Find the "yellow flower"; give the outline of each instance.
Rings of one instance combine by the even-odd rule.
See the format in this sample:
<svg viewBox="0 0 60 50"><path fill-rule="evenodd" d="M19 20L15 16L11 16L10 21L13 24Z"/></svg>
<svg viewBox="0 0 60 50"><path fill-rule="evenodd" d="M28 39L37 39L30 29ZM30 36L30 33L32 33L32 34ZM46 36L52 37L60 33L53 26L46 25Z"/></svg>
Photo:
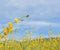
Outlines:
<svg viewBox="0 0 60 50"><path fill-rule="evenodd" d="M12 27L12 22L8 22L9 27Z"/></svg>
<svg viewBox="0 0 60 50"><path fill-rule="evenodd" d="M50 42L47 42L47 46L49 47L50 46Z"/></svg>
<svg viewBox="0 0 60 50"><path fill-rule="evenodd" d="M4 47L3 42L2 44L1 42L0 47Z"/></svg>
<svg viewBox="0 0 60 50"><path fill-rule="evenodd" d="M12 27L9 27L8 30L11 34L13 29L12 28Z"/></svg>
<svg viewBox="0 0 60 50"><path fill-rule="evenodd" d="M0 39L4 37L4 35L2 34L0 34Z"/></svg>
<svg viewBox="0 0 60 50"><path fill-rule="evenodd" d="M7 29L9 33L12 33L13 27L11 26L13 26L12 22L8 22L8 26L9 26Z"/></svg>
<svg viewBox="0 0 60 50"><path fill-rule="evenodd" d="M7 28L4 28L3 30L5 36L6 34L7 36L8 32Z"/></svg>
<svg viewBox="0 0 60 50"><path fill-rule="evenodd" d="M25 40L27 43L29 39L27 38L25 38Z"/></svg>
<svg viewBox="0 0 60 50"><path fill-rule="evenodd" d="M14 22L17 23L18 23L18 18L14 18Z"/></svg>

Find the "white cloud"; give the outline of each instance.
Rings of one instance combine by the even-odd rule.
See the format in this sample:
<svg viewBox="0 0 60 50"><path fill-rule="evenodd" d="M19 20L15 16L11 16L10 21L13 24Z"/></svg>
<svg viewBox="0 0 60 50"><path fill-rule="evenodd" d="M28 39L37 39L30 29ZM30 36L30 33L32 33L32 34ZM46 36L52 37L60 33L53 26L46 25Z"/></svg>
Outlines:
<svg viewBox="0 0 60 50"><path fill-rule="evenodd" d="M54 18L56 17L56 18L59 18L60 17L60 15L59 15L60 13L59 12L60 12L60 0L10 0L9 1L7 0L5 1L5 4L4 1L2 2L4 6L2 6L2 4L0 4L2 8L0 9L0 14L1 16L4 16L4 17L2 17L3 20L5 20L5 18L8 18L7 20L10 18L12 20L13 17L18 17L18 16L20 17L20 16L23 16L24 14L30 14L31 16L30 17L31 19L36 21L36 20L40 20L40 19L47 19L48 17L49 19L53 18L54 21L56 20ZM48 22L49 20L47 20ZM6 17L4 18L4 17ZM21 15L22 14L22 15ZM44 20L43 21L44 21Z"/></svg>
<svg viewBox="0 0 60 50"><path fill-rule="evenodd" d="M11 10L11 14L13 10L13 13L15 13L16 15L19 15L14 12L17 10L18 12L17 13L24 13L25 11L28 13L29 11L26 10L29 9L29 7L32 7L33 10L31 11L31 15L35 16L33 18L36 17L37 18L36 16L38 16L39 19L41 17L41 18L54 18L54 17L58 17L56 15L57 12L60 12L60 0L9 0L5 6L9 9L10 8L14 7L14 8L18 8L15 10L13 9ZM9 12L9 10L8 11ZM22 11L21 10L22 10ZM21 11L21 12L20 12ZM14 15L14 14L13 15Z"/></svg>
<svg viewBox="0 0 60 50"><path fill-rule="evenodd" d="M33 27L38 26L43 26L41 27L46 26L50 26L50 25L55 27L59 27L60 25L60 23L54 23L41 21L27 21L29 22L18 23L17 26L23 25L26 26L35 26Z"/></svg>

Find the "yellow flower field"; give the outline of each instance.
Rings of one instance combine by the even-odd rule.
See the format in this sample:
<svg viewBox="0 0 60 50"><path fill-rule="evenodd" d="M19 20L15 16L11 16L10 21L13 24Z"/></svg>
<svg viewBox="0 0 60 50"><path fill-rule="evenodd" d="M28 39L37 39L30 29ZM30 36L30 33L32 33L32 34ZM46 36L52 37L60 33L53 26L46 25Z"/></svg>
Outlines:
<svg viewBox="0 0 60 50"><path fill-rule="evenodd" d="M13 41L7 40L9 41L0 42L0 50L60 50L60 38L56 37L57 38L45 38L39 39L41 38L37 39L29 40L30 39L26 40L26 37L24 40L26 41Z"/></svg>
<svg viewBox="0 0 60 50"><path fill-rule="evenodd" d="M17 40L13 40L13 38L9 37L11 38L7 40L7 37L5 37L9 34L12 35L14 31L13 28L14 24L20 22L18 21L22 21L20 19L16 18L14 18L14 22L8 22L8 26L4 27L3 25L3 29L1 33L0 34L0 50L60 50L60 38L59 37L60 33L58 33L56 37L53 35L51 30L48 31L48 37L46 38L44 38L41 34L39 38L37 38L31 39L33 32L30 32L29 36L27 37L22 37L22 39L18 41ZM26 29L26 35L28 35L28 31ZM4 41L1 41L1 39L3 39L4 37ZM49 36L52 35L52 37ZM27 15L26 17L28 17Z"/></svg>

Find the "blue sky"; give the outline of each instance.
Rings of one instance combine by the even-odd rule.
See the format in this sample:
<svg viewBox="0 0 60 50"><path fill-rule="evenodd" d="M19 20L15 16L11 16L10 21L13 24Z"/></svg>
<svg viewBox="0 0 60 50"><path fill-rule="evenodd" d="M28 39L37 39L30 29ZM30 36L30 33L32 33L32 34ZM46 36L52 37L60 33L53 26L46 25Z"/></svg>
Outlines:
<svg viewBox="0 0 60 50"><path fill-rule="evenodd" d="M19 38L21 38L23 33L24 34L25 34L25 30L29 30L27 31L31 32L29 31L34 30L33 35L33 37L39 36L40 33L43 33L43 36L47 36L47 31L50 27L51 24L54 35L55 34L59 32L60 30L60 0L0 0L0 27L1 29L1 25L6 25L8 21L13 21L14 18L17 17L19 18L26 15L27 14L31 15L30 16L29 18L22 23L17 23L19 24L14 25L14 28L18 28L17 33L19 36ZM15 35L14 33L13 35Z"/></svg>

